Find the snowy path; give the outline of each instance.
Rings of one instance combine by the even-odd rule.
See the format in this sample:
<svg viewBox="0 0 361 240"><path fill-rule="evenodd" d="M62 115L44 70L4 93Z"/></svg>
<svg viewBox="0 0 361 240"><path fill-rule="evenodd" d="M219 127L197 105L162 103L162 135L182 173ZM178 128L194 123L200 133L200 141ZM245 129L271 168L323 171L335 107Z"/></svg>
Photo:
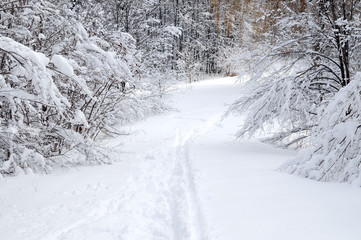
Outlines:
<svg viewBox="0 0 361 240"><path fill-rule="evenodd" d="M122 146L118 140L108 142L110 146L122 148L126 152L119 157L122 161L110 166L87 167L46 176L23 176L0 179L0 239L9 240L111 240L115 239L134 240L160 239L165 240L253 240L298 240L340 240L359 240L361 235L361 189L349 185L319 183L273 171L284 161L293 156L293 152L277 150L265 145L254 143L235 143L233 135L240 120L236 118L229 118L222 122L221 117L226 108L225 103L230 103L239 96L239 89L233 83L233 79L227 78L198 83L182 94L177 94L172 98L178 111L151 118L134 126L132 130L135 134L126 139L127 143Z"/></svg>

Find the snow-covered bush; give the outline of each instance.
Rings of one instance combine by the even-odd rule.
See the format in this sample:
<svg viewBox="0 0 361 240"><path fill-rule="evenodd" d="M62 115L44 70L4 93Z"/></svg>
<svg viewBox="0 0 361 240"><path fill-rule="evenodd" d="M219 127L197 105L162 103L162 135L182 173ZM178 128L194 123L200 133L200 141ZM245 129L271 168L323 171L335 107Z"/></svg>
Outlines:
<svg viewBox="0 0 361 240"><path fill-rule="evenodd" d="M61 139L58 135L57 129L69 119L67 109L70 105L68 99L62 95L53 80L51 71L47 68L49 60L44 54L36 52L25 46L7 37L0 37L0 51L3 55L3 66L1 70L1 87L0 91L1 101L1 143L2 151L1 158L2 160L1 173L9 173L18 171L20 167L27 171L48 171L44 157L51 157L54 152L60 151Z"/></svg>
<svg viewBox="0 0 361 240"><path fill-rule="evenodd" d="M113 136L119 134L120 125L142 117L150 112L159 111L162 107L158 94L154 94L153 89L147 89L137 76L137 65L134 57L136 53L134 39L127 33L109 31L101 34L96 30L86 29L71 9L70 1L1 1L0 6L1 21L0 26L0 96L1 100L0 111L0 174L15 174L22 171L29 172L49 172L53 164L72 165L84 158L68 158L67 153L73 150L78 151L89 162L106 163L113 161L108 156L111 151L97 145L96 136Z"/></svg>
<svg viewBox="0 0 361 240"><path fill-rule="evenodd" d="M361 73L358 73L347 86L338 91L321 114L319 124L313 128L311 134L310 147L300 152L296 159L285 163L281 168L281 170L296 174L305 177L321 181L353 182L361 185L361 113Z"/></svg>

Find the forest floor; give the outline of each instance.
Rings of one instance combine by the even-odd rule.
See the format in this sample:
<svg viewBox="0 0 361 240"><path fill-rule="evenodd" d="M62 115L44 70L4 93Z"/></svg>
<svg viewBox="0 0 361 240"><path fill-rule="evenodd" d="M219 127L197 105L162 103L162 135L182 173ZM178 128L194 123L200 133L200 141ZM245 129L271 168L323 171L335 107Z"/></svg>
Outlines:
<svg viewBox="0 0 361 240"><path fill-rule="evenodd" d="M0 240L109 240L113 239L134 240L160 239L165 240L240 240L359 240L361 235L361 188L346 184L321 183L275 171L283 162L295 156L295 152L275 149L270 146L254 142L236 142L234 135L242 121L240 117L229 117L222 121L222 117L228 105L240 96L240 86L234 84L235 78L222 78L203 81L184 87L168 99L177 110L149 118L134 125L130 130L134 134L105 142L110 147L122 149L123 153L119 157L119 162L109 165L56 171L48 176L27 175L0 179Z"/></svg>

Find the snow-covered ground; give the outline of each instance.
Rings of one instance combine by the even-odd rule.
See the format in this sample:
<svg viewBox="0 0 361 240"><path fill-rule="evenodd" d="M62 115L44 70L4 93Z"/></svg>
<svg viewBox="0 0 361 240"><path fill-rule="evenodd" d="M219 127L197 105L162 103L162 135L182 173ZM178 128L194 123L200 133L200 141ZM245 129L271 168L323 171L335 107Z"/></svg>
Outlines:
<svg viewBox="0 0 361 240"><path fill-rule="evenodd" d="M240 118L232 117L220 121L228 104L237 98L240 90L231 77L199 82L174 95L171 99L178 110L150 118L132 127L133 135L106 142L110 147L123 149L123 153L119 157L120 162L110 165L89 167L57 172L47 176L31 175L0 179L0 239L32 240L102 240L113 239L136 240L158 239L173 240L203 240L207 239L230 240L298 240L359 240L361 235L361 189L352 185L315 182L275 171L280 164L294 156L294 152L278 150L264 144L236 142L233 135L241 122Z"/></svg>

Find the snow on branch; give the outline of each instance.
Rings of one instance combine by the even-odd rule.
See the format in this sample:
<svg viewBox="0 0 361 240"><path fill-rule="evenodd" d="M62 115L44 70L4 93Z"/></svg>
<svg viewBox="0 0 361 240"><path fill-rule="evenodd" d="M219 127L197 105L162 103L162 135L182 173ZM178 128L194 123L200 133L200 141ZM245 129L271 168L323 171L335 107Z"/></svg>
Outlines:
<svg viewBox="0 0 361 240"><path fill-rule="evenodd" d="M25 46L9 38L0 36L0 50L12 56L19 64L17 71L23 72L25 78L31 80L37 97L39 101L50 104L54 103L56 106L61 107L63 103L67 105L70 105L67 99L63 97L54 83L51 74L47 69L47 67L49 60L44 54L36 52Z"/></svg>
<svg viewBox="0 0 361 240"><path fill-rule="evenodd" d="M321 119L320 124L313 129L311 137L311 148L300 152L294 160L285 163L280 169L284 171L321 181L330 181L349 182L361 185L361 145L360 147L361 138L361 73L358 73L348 85L337 93L335 95L321 115Z"/></svg>

